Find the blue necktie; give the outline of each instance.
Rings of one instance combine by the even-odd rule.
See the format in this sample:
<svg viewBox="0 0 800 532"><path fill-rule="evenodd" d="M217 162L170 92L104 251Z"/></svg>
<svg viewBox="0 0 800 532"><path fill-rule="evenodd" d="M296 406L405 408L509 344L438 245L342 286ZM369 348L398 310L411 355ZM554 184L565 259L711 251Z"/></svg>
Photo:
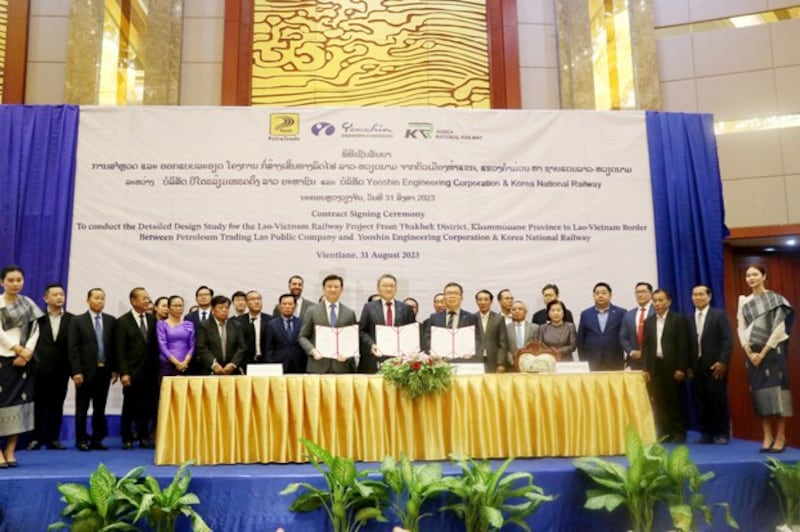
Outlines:
<svg viewBox="0 0 800 532"><path fill-rule="evenodd" d="M285 328L288 335L291 336L292 332L292 323L290 319L286 319L285 322Z"/></svg>
<svg viewBox="0 0 800 532"><path fill-rule="evenodd" d="M100 315L95 315L95 322L94 326L96 339L98 348L98 362L105 362L104 349L102 320Z"/></svg>
<svg viewBox="0 0 800 532"><path fill-rule="evenodd" d="M329 318L330 324L331 327L335 327L337 318L336 311L336 305L331 303L330 308L330 314Z"/></svg>

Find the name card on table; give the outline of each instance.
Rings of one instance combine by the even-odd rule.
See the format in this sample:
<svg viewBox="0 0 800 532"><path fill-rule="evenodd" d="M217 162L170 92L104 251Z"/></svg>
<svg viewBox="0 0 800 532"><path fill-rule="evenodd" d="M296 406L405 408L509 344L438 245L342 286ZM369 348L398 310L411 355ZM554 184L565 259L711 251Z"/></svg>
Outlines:
<svg viewBox="0 0 800 532"><path fill-rule="evenodd" d="M590 373L589 365L587 361L573 361L571 362L557 362L555 365L555 373L563 373L586 374Z"/></svg>
<svg viewBox="0 0 800 532"><path fill-rule="evenodd" d="M477 363L463 363L455 362L451 364L456 368L456 375L481 375L485 374L485 368L483 362Z"/></svg>
<svg viewBox="0 0 800 532"><path fill-rule="evenodd" d="M315 328L315 346L322 356L325 358L337 359L340 355L346 358L350 358L356 356L359 351L359 337L358 324L338 328L316 325Z"/></svg>
<svg viewBox="0 0 800 532"><path fill-rule="evenodd" d="M376 336L375 341L381 356L391 357L395 357L414 354L420 352L420 342L419 323L414 323L397 327L382 325L376 325Z"/></svg>
<svg viewBox="0 0 800 532"><path fill-rule="evenodd" d="M470 326L454 329L432 326L431 329L431 340L430 355L445 358L465 358L470 357L475 354L475 326Z"/></svg>
<svg viewBox="0 0 800 532"><path fill-rule="evenodd" d="M247 376L283 376L283 365L279 363L272 363L256 364L252 363L247 365Z"/></svg>

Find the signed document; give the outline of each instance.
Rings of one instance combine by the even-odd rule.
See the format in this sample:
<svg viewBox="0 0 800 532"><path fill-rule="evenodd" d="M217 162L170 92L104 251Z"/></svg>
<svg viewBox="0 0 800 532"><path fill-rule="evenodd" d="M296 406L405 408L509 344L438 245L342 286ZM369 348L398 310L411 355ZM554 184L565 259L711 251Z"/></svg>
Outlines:
<svg viewBox="0 0 800 532"><path fill-rule="evenodd" d="M316 325L315 328L315 347L324 358L338 359L339 355L348 358L356 356L359 350L359 337L358 324L338 328Z"/></svg>
<svg viewBox="0 0 800 532"><path fill-rule="evenodd" d="M467 358L475 355L475 326L471 326L455 329L433 326L431 329L431 340L430 355L446 358Z"/></svg>
<svg viewBox="0 0 800 532"><path fill-rule="evenodd" d="M381 356L388 357L394 357L415 354L420 351L420 342L419 323L414 323L397 327L382 325L376 325L375 342L379 351Z"/></svg>

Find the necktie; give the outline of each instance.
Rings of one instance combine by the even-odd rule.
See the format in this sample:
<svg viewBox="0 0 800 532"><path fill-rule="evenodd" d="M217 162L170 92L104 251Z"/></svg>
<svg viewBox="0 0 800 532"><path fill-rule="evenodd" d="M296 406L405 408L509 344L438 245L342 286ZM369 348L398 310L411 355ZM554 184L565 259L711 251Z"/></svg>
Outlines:
<svg viewBox="0 0 800 532"><path fill-rule="evenodd" d="M337 315L336 312L336 305L331 303L330 308L330 313L329 318L331 328L336 326Z"/></svg>
<svg viewBox="0 0 800 532"><path fill-rule="evenodd" d="M205 321L207 318L207 313L206 311L202 311L201 314L201 321Z"/></svg>
<svg viewBox="0 0 800 532"><path fill-rule="evenodd" d="M393 326L393 324L392 301L388 301L386 304L387 308L386 313L386 325L389 326Z"/></svg>
<svg viewBox="0 0 800 532"><path fill-rule="evenodd" d="M448 312L448 316L446 326L447 328L451 329L455 326L454 325L455 312L450 311L452 312Z"/></svg>
<svg viewBox="0 0 800 532"><path fill-rule="evenodd" d="M227 353L226 338L226 323L221 323L220 326L220 337L222 349L222 355L223 361L227 361L227 356L226 351Z"/></svg>
<svg viewBox="0 0 800 532"><path fill-rule="evenodd" d="M517 348L519 349L523 347L524 347L524 330L523 325L524 324L521 323L517 324Z"/></svg>
<svg viewBox="0 0 800 532"><path fill-rule="evenodd" d="M643 326L645 318L646 311L646 307L641 307L639 315L639 318L637 326L637 335L638 347L642 348L643 340Z"/></svg>
<svg viewBox="0 0 800 532"><path fill-rule="evenodd" d="M139 315L140 320L139 327L142 333L145 340L147 340L147 328L145 320L145 316L143 313Z"/></svg>
<svg viewBox="0 0 800 532"><path fill-rule="evenodd" d="M699 311L696 316L696 326L698 346L698 357L702 357L701 345L701 341L704 323L704 315L702 311Z"/></svg>
<svg viewBox="0 0 800 532"><path fill-rule="evenodd" d="M98 349L98 362L105 362L102 321L100 315L95 316L95 321L94 325L95 333Z"/></svg>
<svg viewBox="0 0 800 532"><path fill-rule="evenodd" d="M285 322L285 329L288 335L291 336L293 327L292 328L292 323L290 319L286 319Z"/></svg>

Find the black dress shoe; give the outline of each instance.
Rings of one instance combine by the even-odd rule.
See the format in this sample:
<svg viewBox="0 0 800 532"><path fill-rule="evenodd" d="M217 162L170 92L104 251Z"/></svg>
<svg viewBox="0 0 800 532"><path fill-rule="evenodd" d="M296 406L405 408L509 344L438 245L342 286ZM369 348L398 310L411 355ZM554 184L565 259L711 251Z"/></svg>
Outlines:
<svg viewBox="0 0 800 532"><path fill-rule="evenodd" d="M776 454L783 453L786 447L786 445L785 440L782 445L779 447L777 447L774 441L773 444L769 450L768 451L769 453Z"/></svg>
<svg viewBox="0 0 800 532"><path fill-rule="evenodd" d="M155 445L153 441L148 439L144 439L139 442L139 447L143 449L154 449Z"/></svg>
<svg viewBox="0 0 800 532"><path fill-rule="evenodd" d="M38 440L33 440L28 444L27 449L29 451L35 451L41 449L42 445L41 444Z"/></svg>
<svg viewBox="0 0 800 532"><path fill-rule="evenodd" d="M81 442L76 445L77 449L81 451L87 452L91 449L88 442Z"/></svg>
<svg viewBox="0 0 800 532"><path fill-rule="evenodd" d="M703 445L712 444L714 443L714 439L709 436L704 436L695 440L694 443Z"/></svg>
<svg viewBox="0 0 800 532"><path fill-rule="evenodd" d="M91 441L89 445L90 449L94 450L98 450L105 451L109 449L109 447L101 442L102 441Z"/></svg>
<svg viewBox="0 0 800 532"><path fill-rule="evenodd" d="M129 450L133 449L133 442L129 441L124 441L122 445L122 449L125 450Z"/></svg>
<svg viewBox="0 0 800 532"><path fill-rule="evenodd" d="M7 466L10 468L14 468L18 467L18 462L15 460L11 460L7 461ZM782 452L782 450L778 452Z"/></svg>
<svg viewBox="0 0 800 532"><path fill-rule="evenodd" d="M727 437L723 436L718 436L713 439L714 444L721 445L726 445L729 443L729 439Z"/></svg>
<svg viewBox="0 0 800 532"><path fill-rule="evenodd" d="M66 447L58 441L55 441L51 442L46 445L47 449L54 450L66 450Z"/></svg>

